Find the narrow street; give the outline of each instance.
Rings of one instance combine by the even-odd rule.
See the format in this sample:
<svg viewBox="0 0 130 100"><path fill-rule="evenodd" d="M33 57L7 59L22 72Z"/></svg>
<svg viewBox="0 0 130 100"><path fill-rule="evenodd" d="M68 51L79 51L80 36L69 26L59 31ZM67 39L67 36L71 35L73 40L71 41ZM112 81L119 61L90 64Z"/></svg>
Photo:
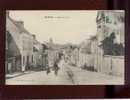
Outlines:
<svg viewBox="0 0 130 100"><path fill-rule="evenodd" d="M109 11L99 10L91 11L71 11L73 12L65 11L64 15L62 11L46 11L28 11L24 12L18 11L6 11L6 28L5 35L6 33L5 66L5 80L7 85L124 85L125 77L125 38L124 40L125 32L125 13L123 10Z"/></svg>
<svg viewBox="0 0 130 100"><path fill-rule="evenodd" d="M42 71L34 72L27 74L22 75L17 77L11 78L6 80L6 84L13 85L17 84L18 85L71 85L73 84L71 79L68 77L67 73L63 72L64 71L60 69L58 72L58 73L57 77L54 73L54 71L50 70L52 71L48 74L46 74L46 71Z"/></svg>
<svg viewBox="0 0 130 100"><path fill-rule="evenodd" d="M48 75L46 72L47 71L41 71L33 72L19 76L8 79L6 79L6 84L9 85L16 85L14 84L21 85L26 85L24 84L29 85L72 85L75 83L73 82L71 77L69 77L68 72L66 72L68 68L67 66L65 69L63 65L58 72L58 73L57 77L52 69L51 71Z"/></svg>
<svg viewBox="0 0 130 100"><path fill-rule="evenodd" d="M16 85L14 84L21 85L95 85L95 82L98 86L98 84L102 85L100 84L119 84L117 83L123 84L122 77L108 75L100 73L94 72L89 71L81 69L82 68L71 66L69 65L64 63L64 61L61 61L59 65L60 66L62 66L58 72L58 73L57 77L51 69L51 71L47 76L46 71L41 71L33 72L19 76L13 78L7 79L6 80L6 84L9 85Z"/></svg>
<svg viewBox="0 0 130 100"><path fill-rule="evenodd" d="M120 83L120 85L124 84L124 80L123 82L124 78L123 80L124 77L114 76L106 74L95 72L85 70L75 67L72 66L68 68L72 69L70 70L73 71L74 76L73 79L77 85L87 85L85 84L90 85L95 85L96 82L96 85L103 85L107 84L108 85L113 85L111 84L116 85Z"/></svg>

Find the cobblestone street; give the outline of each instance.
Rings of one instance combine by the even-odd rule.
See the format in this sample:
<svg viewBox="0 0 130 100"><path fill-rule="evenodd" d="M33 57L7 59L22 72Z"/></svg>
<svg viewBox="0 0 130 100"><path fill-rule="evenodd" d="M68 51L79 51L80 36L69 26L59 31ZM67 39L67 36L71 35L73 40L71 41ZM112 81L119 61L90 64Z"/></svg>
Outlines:
<svg viewBox="0 0 130 100"><path fill-rule="evenodd" d="M105 74L94 72L89 71L81 69L81 68L76 67L67 65L68 64L62 64L62 68L61 66L59 72L58 70L58 74L57 77L51 69L51 71L47 76L46 71L41 71L33 72L12 78L6 80L6 84L13 85L17 84L18 85L87 85L85 84L94 85L95 83L98 84L119 84L117 83L123 84L123 77L107 75Z"/></svg>

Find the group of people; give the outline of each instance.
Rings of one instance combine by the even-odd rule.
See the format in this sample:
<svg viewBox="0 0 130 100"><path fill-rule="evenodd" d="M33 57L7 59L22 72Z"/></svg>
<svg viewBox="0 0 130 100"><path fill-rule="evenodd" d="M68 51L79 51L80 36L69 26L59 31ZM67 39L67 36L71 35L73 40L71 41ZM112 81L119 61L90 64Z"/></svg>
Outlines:
<svg viewBox="0 0 130 100"><path fill-rule="evenodd" d="M52 68L54 70L54 74L57 76L58 75L58 71L60 68L58 65L60 61L60 59L56 59L58 60L55 60ZM51 67L47 66L47 71L46 69L47 76L51 71Z"/></svg>
<svg viewBox="0 0 130 100"><path fill-rule="evenodd" d="M46 71L47 75L52 71L50 70L53 70L55 75L57 76L58 75L58 71L61 69L62 71L64 68L65 65L66 67L65 63L67 63L67 58L66 60L63 54L59 54L59 57L55 58L55 60L51 62L53 62L53 64L51 64L46 67ZM48 63L49 63L49 62L48 61Z"/></svg>

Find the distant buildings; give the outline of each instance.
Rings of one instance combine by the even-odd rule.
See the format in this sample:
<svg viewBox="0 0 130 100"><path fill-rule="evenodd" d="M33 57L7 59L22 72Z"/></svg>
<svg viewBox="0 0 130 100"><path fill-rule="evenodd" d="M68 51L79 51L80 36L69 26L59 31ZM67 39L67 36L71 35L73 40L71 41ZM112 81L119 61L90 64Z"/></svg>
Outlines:
<svg viewBox="0 0 130 100"><path fill-rule="evenodd" d="M90 38L85 40L80 44L80 52L87 54L90 54L91 52L91 42L92 42Z"/></svg>
<svg viewBox="0 0 130 100"><path fill-rule="evenodd" d="M48 64L49 67L53 67L54 65L54 63L55 61L60 59L60 55L62 52L62 47L61 49L62 46L58 44L53 43L53 39L51 38L50 38L48 43L46 43L46 45L48 49L47 50Z"/></svg>
<svg viewBox="0 0 130 100"><path fill-rule="evenodd" d="M82 67L82 68L86 67L87 68L91 68L93 70L97 70L97 65L96 67L97 61L97 45L98 47L97 42L97 37L95 36L91 36L91 37L85 40L79 45L79 49L77 50L80 50L76 53L78 58L78 63L77 61L78 66Z"/></svg>

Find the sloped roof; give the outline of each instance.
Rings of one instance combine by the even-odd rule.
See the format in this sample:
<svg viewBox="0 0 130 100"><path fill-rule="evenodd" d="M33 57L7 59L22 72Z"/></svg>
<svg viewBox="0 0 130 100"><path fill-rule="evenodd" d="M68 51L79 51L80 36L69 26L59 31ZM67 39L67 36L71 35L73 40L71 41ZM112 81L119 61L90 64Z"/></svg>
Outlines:
<svg viewBox="0 0 130 100"><path fill-rule="evenodd" d="M9 21L10 19L12 23L17 27L21 34L23 32L27 34L32 35L32 34L25 29L26 28L21 25L17 23L21 21L16 21L9 16L8 15Z"/></svg>
<svg viewBox="0 0 130 100"><path fill-rule="evenodd" d="M20 56L21 54L19 49L17 45L16 46L16 42L15 42L13 37L12 36L9 32L6 32L7 36L6 34L7 38L7 40L10 40L5 42L9 43L8 44L8 49L6 53L7 57L11 57Z"/></svg>
<svg viewBox="0 0 130 100"><path fill-rule="evenodd" d="M52 44L48 42L46 42L45 45L46 45L48 49L58 50L62 48L63 48L63 46L59 44L53 44L55 43Z"/></svg>

